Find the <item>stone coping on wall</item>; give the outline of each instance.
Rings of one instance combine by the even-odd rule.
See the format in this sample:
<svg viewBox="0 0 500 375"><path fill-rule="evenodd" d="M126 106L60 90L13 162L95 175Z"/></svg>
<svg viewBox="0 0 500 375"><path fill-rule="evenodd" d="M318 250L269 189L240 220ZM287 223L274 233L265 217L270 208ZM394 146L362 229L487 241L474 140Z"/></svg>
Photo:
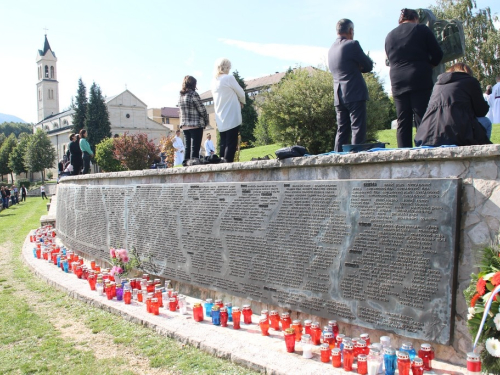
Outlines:
<svg viewBox="0 0 500 375"><path fill-rule="evenodd" d="M281 161L276 159L270 160L230 163L212 164L175 168L142 170L138 171L115 172L62 177L60 183L83 182L87 180L97 180L101 179L158 176L215 172L223 172L276 169L284 167L288 168L321 167L350 165L361 164L396 163L412 161L426 161L468 159L500 157L500 144L487 145L454 147L411 149L391 149L387 151L353 153L349 154L341 154L319 155L285 159Z"/></svg>
<svg viewBox="0 0 500 375"><path fill-rule="evenodd" d="M48 262L33 257L32 246L28 235L23 246L22 256L25 263L37 276L55 288L66 293L71 297L114 314L134 323L143 325L163 335L196 347L213 355L266 374L299 374L347 374L343 369L334 369L330 363L324 363L320 361L319 347L313 347L313 359L305 359L301 357L302 353L300 343L296 343L296 352L292 354L286 351L282 333L270 330L270 336L262 336L257 322L259 317L253 314L251 325L241 324L242 330L233 330L230 322L227 328L215 326L206 318L203 323L197 323L192 318L192 309L193 303L202 301L194 298L187 297L188 307L188 315L183 315L168 311L162 307L159 316L147 313L144 304L133 301L130 305L114 300L109 300L104 296L98 296L97 292L91 291L86 281L79 279L73 274L64 273L59 268ZM466 374L465 368L433 360L433 371L425 373L442 375L447 374Z"/></svg>

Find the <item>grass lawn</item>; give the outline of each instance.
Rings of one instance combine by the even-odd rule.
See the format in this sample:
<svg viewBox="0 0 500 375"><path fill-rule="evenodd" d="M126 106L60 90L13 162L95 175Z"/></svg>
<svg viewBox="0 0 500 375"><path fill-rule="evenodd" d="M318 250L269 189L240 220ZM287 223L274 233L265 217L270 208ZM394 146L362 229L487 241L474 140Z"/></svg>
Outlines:
<svg viewBox="0 0 500 375"><path fill-rule="evenodd" d="M262 157L268 154L270 154L275 158L274 152L278 149L283 147L277 144L262 146L241 150L240 161L249 161L253 157ZM382 130L377 133L376 139L382 142L391 143L385 147L390 148L397 148L396 129L389 129L385 130ZM500 144L500 124L494 124L492 128L492 132L491 139L492 143L496 144ZM413 135L415 135L415 128L413 131ZM333 150L333 144L332 147Z"/></svg>
<svg viewBox="0 0 500 375"><path fill-rule="evenodd" d="M140 373L171 374L249 374L253 372L166 337L157 334L150 329L126 321L117 316L93 307L69 297L36 278L21 261L21 247L29 231L38 227L40 216L46 213L46 203L38 198L28 198L28 201L0 212L0 308L0 374L116 374L127 375Z"/></svg>

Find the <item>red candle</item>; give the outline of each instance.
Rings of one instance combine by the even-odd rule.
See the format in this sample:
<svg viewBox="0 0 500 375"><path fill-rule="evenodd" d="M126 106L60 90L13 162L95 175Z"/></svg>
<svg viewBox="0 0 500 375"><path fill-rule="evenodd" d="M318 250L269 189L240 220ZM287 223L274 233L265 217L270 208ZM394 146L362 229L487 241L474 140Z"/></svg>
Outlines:
<svg viewBox="0 0 500 375"><path fill-rule="evenodd" d="M302 328L301 321L299 320L294 320L292 323L292 327L295 331L296 337L296 341L299 342L301 341L302 333Z"/></svg>
<svg viewBox="0 0 500 375"><path fill-rule="evenodd" d="M143 294L140 290L137 295L137 299L139 303L140 301L142 304L143 300Z"/></svg>
<svg viewBox="0 0 500 375"><path fill-rule="evenodd" d="M285 312L281 314L281 322L282 330L287 330L285 329L290 328L291 324L291 319L288 312Z"/></svg>
<svg viewBox="0 0 500 375"><path fill-rule="evenodd" d="M151 300L151 304L152 312L154 315L159 315L159 302L157 298L152 298Z"/></svg>
<svg viewBox="0 0 500 375"><path fill-rule="evenodd" d="M367 370L367 356L364 354L359 354L357 358L357 373L361 375L366 375L368 371Z"/></svg>
<svg viewBox="0 0 500 375"><path fill-rule="evenodd" d="M328 363L330 362L330 353L331 351L328 344L322 344L320 348L321 360L321 362Z"/></svg>
<svg viewBox="0 0 500 375"><path fill-rule="evenodd" d="M415 375L423 375L424 371L423 361L421 358L417 357L418 358L415 358L411 365L412 374Z"/></svg>
<svg viewBox="0 0 500 375"><path fill-rule="evenodd" d="M426 343L422 344L418 353L418 357L420 357L423 361L423 367L425 371L431 371L432 369L432 361L434 358L434 352L430 344Z"/></svg>
<svg viewBox="0 0 500 375"><path fill-rule="evenodd" d="M193 306L193 318L196 322L200 322L203 321L203 308L201 304L202 303L194 303ZM170 306L170 303L169 304Z"/></svg>
<svg viewBox="0 0 500 375"><path fill-rule="evenodd" d="M216 299L214 303L215 303L216 306L219 306L219 309L225 306L224 305L224 304L222 300L220 299Z"/></svg>
<svg viewBox="0 0 500 375"><path fill-rule="evenodd" d="M344 366L344 370L347 371L352 371L353 367L354 357L354 348L352 342L345 342L344 345L343 352Z"/></svg>
<svg viewBox="0 0 500 375"><path fill-rule="evenodd" d="M358 354L360 354L358 346L357 347L358 340L360 340L359 336L354 338L352 338L353 348L354 358L357 358Z"/></svg>
<svg viewBox="0 0 500 375"><path fill-rule="evenodd" d="M147 281L151 280L150 279L149 274L143 274L142 278L146 280Z"/></svg>
<svg viewBox="0 0 500 375"><path fill-rule="evenodd" d="M284 335L287 352L292 353L295 351L295 332L293 328L288 328L284 330Z"/></svg>
<svg viewBox="0 0 500 375"><path fill-rule="evenodd" d="M92 290L96 290L96 276L94 274L90 274L92 275L89 275L88 279L87 279L89 283L91 291Z"/></svg>
<svg viewBox="0 0 500 375"><path fill-rule="evenodd" d="M310 328L311 334L312 344L315 345L319 345L321 344L320 340L321 336L321 330L320 326L318 322L316 322L311 324L311 330Z"/></svg>
<svg viewBox="0 0 500 375"><path fill-rule="evenodd" d="M337 348L341 348L341 345L345 336L344 334L338 334L336 337L336 346Z"/></svg>
<svg viewBox="0 0 500 375"><path fill-rule="evenodd" d="M467 352L467 366L468 374L471 375L480 375L481 373L481 365L480 356L477 354L473 352L469 352L468 354Z"/></svg>
<svg viewBox="0 0 500 375"><path fill-rule="evenodd" d="M153 313L152 298L152 296L148 293L146 297L146 309L148 313Z"/></svg>
<svg viewBox="0 0 500 375"><path fill-rule="evenodd" d="M280 320L280 319L279 315L277 311L272 310L269 315L270 323L271 328L276 331L279 331L280 329L280 324L279 326Z"/></svg>
<svg viewBox="0 0 500 375"><path fill-rule="evenodd" d="M361 339L359 339L356 344L357 351L355 351L355 353L357 352L357 355L364 354L364 355L368 355L369 353L369 349L367 346L365 341Z"/></svg>
<svg viewBox="0 0 500 375"><path fill-rule="evenodd" d="M92 270L95 270L96 262L95 260L91 260L90 265Z"/></svg>
<svg viewBox="0 0 500 375"><path fill-rule="evenodd" d="M229 316L226 307L220 307L220 323L221 327L227 327L228 320Z"/></svg>
<svg viewBox="0 0 500 375"><path fill-rule="evenodd" d="M113 292L112 288L108 286L107 288L106 286L106 295L108 300L112 300L113 296Z"/></svg>
<svg viewBox="0 0 500 375"><path fill-rule="evenodd" d="M304 320L304 333L307 334L311 335L312 338L311 330L312 320L307 319L309 320Z"/></svg>
<svg viewBox="0 0 500 375"><path fill-rule="evenodd" d="M328 344L331 350L335 348L335 343L336 343L333 332L325 332L324 335L323 339L324 343Z"/></svg>
<svg viewBox="0 0 500 375"><path fill-rule="evenodd" d="M269 311L267 310L261 310L261 318L265 318L264 317L269 320Z"/></svg>
<svg viewBox="0 0 500 375"><path fill-rule="evenodd" d="M155 286L153 281L148 281L147 284L147 292L150 293L154 293L155 289Z"/></svg>
<svg viewBox="0 0 500 375"><path fill-rule="evenodd" d="M132 294L130 290L125 290L124 293L123 300L124 298L124 303L127 304L131 304L131 302Z"/></svg>
<svg viewBox="0 0 500 375"><path fill-rule="evenodd" d="M244 319L244 323L247 324L251 324L252 322L252 311L250 307L250 305L243 305L243 311L242 311Z"/></svg>
<svg viewBox="0 0 500 375"><path fill-rule="evenodd" d="M176 311L177 303L177 301L175 297L171 297L170 299L169 297L169 311L174 312Z"/></svg>
<svg viewBox="0 0 500 375"><path fill-rule="evenodd" d="M240 329L240 326L241 312L239 308L240 307L233 307L232 315L233 317L233 329Z"/></svg>
<svg viewBox="0 0 500 375"><path fill-rule="evenodd" d="M397 359L399 375L409 375L410 371L410 366L411 364L408 353L401 350L398 354L398 359Z"/></svg>
<svg viewBox="0 0 500 375"><path fill-rule="evenodd" d="M371 343L370 338L368 333L362 333L360 336L361 339L365 341L367 347L372 344Z"/></svg>
<svg viewBox="0 0 500 375"><path fill-rule="evenodd" d="M79 265L78 264L75 268L75 272L76 276L80 279L82 278L83 272L82 267Z"/></svg>
<svg viewBox="0 0 500 375"><path fill-rule="evenodd" d="M41 259L41 249L39 246L36 251L37 257L39 259Z"/></svg>
<svg viewBox="0 0 500 375"><path fill-rule="evenodd" d="M339 348L335 348L331 350L332 362L333 367L338 368L342 367L341 366L341 358L342 354Z"/></svg>
<svg viewBox="0 0 500 375"><path fill-rule="evenodd" d="M162 288L160 287L156 287L154 295L154 297L158 299L159 305L161 307L165 306L163 304Z"/></svg>
<svg viewBox="0 0 500 375"><path fill-rule="evenodd" d="M261 331L262 335L265 336L269 336L269 322L267 318L265 317L261 317L259 324Z"/></svg>

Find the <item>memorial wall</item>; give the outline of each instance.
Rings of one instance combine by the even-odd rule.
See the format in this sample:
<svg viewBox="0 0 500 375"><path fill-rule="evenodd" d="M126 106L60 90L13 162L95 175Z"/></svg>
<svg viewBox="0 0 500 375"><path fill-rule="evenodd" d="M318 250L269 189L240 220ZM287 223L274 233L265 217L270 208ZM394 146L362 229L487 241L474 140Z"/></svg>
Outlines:
<svg viewBox="0 0 500 375"><path fill-rule="evenodd" d="M460 364L471 345L466 325L467 307L461 293L468 285L475 260L474 251L496 240L500 223L500 145L491 145L429 150L401 150L385 152L299 158L282 162L276 160L145 171L110 173L64 178L59 185L57 200L57 230L67 245L96 257L107 259L109 246L136 247L148 271L182 283L233 296L240 303L250 300L263 302L262 308L277 306L317 317L334 318L353 325L343 325L344 333L352 336L368 327L381 335L390 332L419 341L435 341L436 356Z"/></svg>

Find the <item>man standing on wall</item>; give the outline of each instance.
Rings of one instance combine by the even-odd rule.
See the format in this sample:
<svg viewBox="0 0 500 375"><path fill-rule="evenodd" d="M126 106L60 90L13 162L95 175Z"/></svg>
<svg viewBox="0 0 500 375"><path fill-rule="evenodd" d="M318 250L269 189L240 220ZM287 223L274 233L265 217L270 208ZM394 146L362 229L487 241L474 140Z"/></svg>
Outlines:
<svg viewBox="0 0 500 375"><path fill-rule="evenodd" d="M354 24L348 19L341 19L337 24L336 29L338 37L330 48L328 55L328 63L329 69L333 76L334 94L334 101L337 117L337 131L334 150L338 152L342 152L342 144L348 144L350 134L352 144L363 144L366 140L366 102L369 98L366 84L361 73L369 73L373 68L373 61L365 54L357 41L353 40L354 34Z"/></svg>
<svg viewBox="0 0 500 375"><path fill-rule="evenodd" d="M184 157L185 146L180 136L180 130L177 130L173 142L173 146L175 150L175 156L174 165L178 165L182 164Z"/></svg>
<svg viewBox="0 0 500 375"><path fill-rule="evenodd" d="M489 119L491 120L492 124L496 124L500 123L500 75L495 78L497 83L493 86L491 94L490 93L488 103L489 101L490 110L488 114Z"/></svg>

